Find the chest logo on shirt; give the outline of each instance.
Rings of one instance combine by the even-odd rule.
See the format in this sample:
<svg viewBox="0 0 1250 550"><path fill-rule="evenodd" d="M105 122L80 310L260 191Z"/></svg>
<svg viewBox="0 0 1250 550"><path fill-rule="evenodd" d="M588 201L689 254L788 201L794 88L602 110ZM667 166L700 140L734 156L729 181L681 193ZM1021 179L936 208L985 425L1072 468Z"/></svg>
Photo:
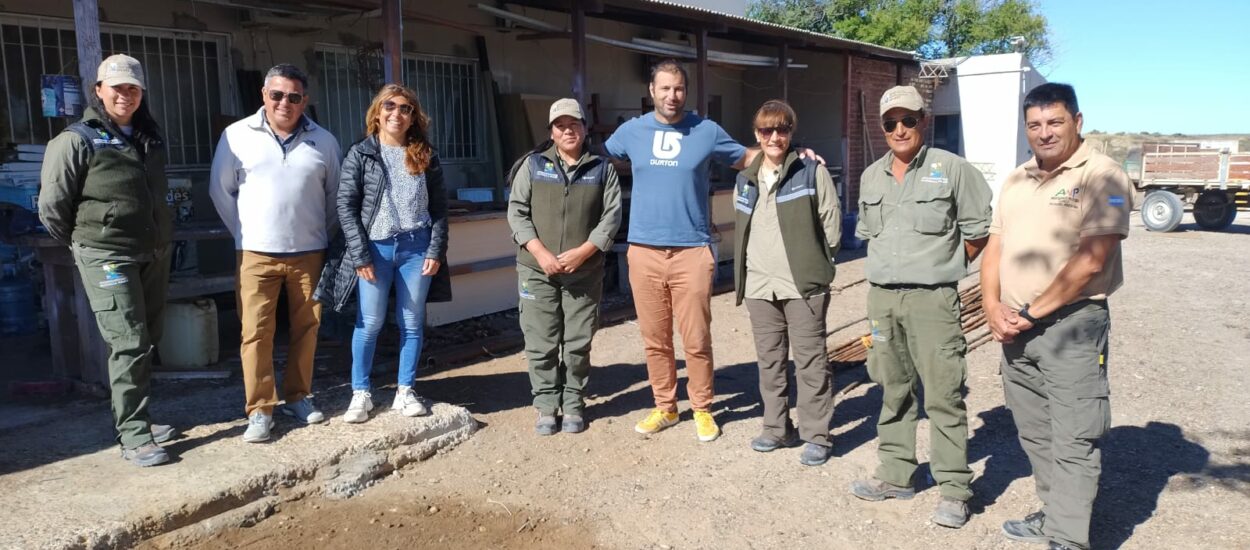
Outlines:
<svg viewBox="0 0 1250 550"><path fill-rule="evenodd" d="M681 151L681 140L683 136L680 132L657 130L654 135L653 142L653 157L649 163L654 166L663 166L674 167L678 166L678 161L674 160L678 157Z"/></svg>
<svg viewBox="0 0 1250 550"><path fill-rule="evenodd" d="M1068 208L1079 208L1080 200L1080 194L1081 190L1078 186L1070 189L1064 188L1058 189L1050 198L1050 205Z"/></svg>
<svg viewBox="0 0 1250 550"><path fill-rule="evenodd" d="M939 162L930 165L930 169L929 174L920 178L921 182L935 184L947 183L949 180L942 171L942 164Z"/></svg>

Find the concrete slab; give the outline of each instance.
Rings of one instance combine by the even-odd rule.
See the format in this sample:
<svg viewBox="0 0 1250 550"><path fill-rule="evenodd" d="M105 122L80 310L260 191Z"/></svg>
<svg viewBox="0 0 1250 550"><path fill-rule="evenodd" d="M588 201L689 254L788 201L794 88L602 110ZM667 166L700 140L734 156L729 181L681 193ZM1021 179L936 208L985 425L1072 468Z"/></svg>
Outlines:
<svg viewBox="0 0 1250 550"><path fill-rule="evenodd" d="M465 408L435 403L430 416L409 419L380 406L368 423L353 425L338 420L350 396L350 386L340 382L318 396L317 405L330 417L327 423L307 427L278 414L273 440L258 444L244 443L240 437L247 424L242 411L242 389L238 384L158 384L151 409L157 422L175 425L183 435L164 445L175 457L168 465L142 469L122 460L113 439L107 403L69 407L57 414L25 412L25 423L10 419L0 431L0 534L0 548L125 548L148 538L208 520L250 515L273 506L279 488L300 486L299 493L316 492L338 497L349 497L395 469L467 439L477 426ZM383 392L374 399L389 405L390 392ZM5 406L4 415L22 409Z"/></svg>

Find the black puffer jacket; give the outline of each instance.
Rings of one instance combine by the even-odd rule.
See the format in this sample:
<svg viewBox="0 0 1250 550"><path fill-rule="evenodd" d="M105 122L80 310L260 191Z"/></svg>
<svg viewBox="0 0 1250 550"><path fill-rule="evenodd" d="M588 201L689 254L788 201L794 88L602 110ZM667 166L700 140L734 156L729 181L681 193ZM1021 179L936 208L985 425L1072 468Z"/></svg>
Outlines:
<svg viewBox="0 0 1250 550"><path fill-rule="evenodd" d="M377 136L369 136L350 147L343 161L337 200L337 209L342 231L332 244L314 298L337 311L343 311L354 296L357 286L356 268L374 263L369 250L367 228L373 221L381 195L390 182L381 154ZM425 173L429 200L429 211L433 224L428 257L438 257L441 267L432 280L427 302L443 302L452 300L449 268L446 258L448 239L447 198L439 159L435 153Z"/></svg>

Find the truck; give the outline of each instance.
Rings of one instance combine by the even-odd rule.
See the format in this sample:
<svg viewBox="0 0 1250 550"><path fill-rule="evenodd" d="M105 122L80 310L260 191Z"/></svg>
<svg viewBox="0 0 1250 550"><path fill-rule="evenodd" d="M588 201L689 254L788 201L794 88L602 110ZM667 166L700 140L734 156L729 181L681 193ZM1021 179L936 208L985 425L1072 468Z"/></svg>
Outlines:
<svg viewBox="0 0 1250 550"><path fill-rule="evenodd" d="M1235 220L1238 210L1250 207L1250 152L1240 152L1236 141L1226 142L1148 142L1130 151L1123 165L1138 192L1145 194L1140 203L1141 219L1148 230L1163 232L1173 231L1180 225L1186 206L1190 206L1197 225L1206 230L1217 231L1228 228Z"/></svg>

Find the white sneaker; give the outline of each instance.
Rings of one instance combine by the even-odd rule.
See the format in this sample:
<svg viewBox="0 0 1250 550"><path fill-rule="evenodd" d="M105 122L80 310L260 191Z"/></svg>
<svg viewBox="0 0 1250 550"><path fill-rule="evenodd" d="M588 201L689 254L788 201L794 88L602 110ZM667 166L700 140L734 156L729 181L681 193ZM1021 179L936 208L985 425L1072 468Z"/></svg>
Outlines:
<svg viewBox="0 0 1250 550"><path fill-rule="evenodd" d="M374 409L374 405L372 401L370 392L366 390L354 390L350 404L343 416L344 422L351 423L362 423L369 419L369 412Z"/></svg>
<svg viewBox="0 0 1250 550"><path fill-rule="evenodd" d="M429 414L429 410L423 403L410 386L399 386L392 405L392 410L400 411L404 416L411 417L421 416Z"/></svg>
<svg viewBox="0 0 1250 550"><path fill-rule="evenodd" d="M260 442L268 440L270 436L270 432L273 427L274 423L271 415L266 415L262 411L258 410L252 413L249 417L248 427L243 435L243 440L250 443L255 442Z"/></svg>

